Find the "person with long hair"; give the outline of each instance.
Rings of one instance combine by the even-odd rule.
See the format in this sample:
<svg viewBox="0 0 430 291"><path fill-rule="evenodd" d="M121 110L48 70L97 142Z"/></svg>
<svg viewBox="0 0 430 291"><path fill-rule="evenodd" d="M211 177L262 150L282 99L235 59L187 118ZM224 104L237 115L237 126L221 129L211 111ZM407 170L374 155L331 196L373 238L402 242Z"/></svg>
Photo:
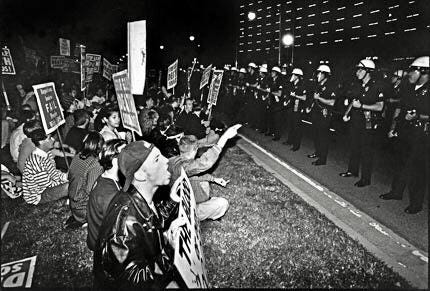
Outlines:
<svg viewBox="0 0 430 291"><path fill-rule="evenodd" d="M132 137L130 132L119 132L118 129L120 127L121 123L119 108L115 106L110 106L102 109L95 120L94 125L95 130L100 132L103 137L105 142L109 141L109 140L118 138L126 140L128 142L130 142Z"/></svg>
<svg viewBox="0 0 430 291"><path fill-rule="evenodd" d="M66 228L74 229L82 226L86 221L86 210L90 192L98 177L102 174L103 170L98 158L104 143L103 137L99 133L92 131L84 139L84 143L81 152L72 159L68 175L69 183L68 195L70 200L71 215L66 222Z"/></svg>

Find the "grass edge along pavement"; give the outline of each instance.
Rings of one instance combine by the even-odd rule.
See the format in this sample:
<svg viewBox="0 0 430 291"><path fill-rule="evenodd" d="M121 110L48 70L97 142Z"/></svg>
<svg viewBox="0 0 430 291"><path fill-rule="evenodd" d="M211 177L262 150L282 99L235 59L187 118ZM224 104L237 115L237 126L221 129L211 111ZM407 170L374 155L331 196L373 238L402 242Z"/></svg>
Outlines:
<svg viewBox="0 0 430 291"><path fill-rule="evenodd" d="M411 288L407 282L370 253L297 195L257 164L244 152L237 147L231 147L225 151L213 174L231 180L227 188L213 186L213 195L228 198L231 208L221 220L201 223L203 244L209 281L212 287L236 288L257 287L300 288ZM92 282L92 254L86 247L86 229L68 231L63 229L63 223L69 215L69 208L56 202L47 205L31 206L22 201L2 200L2 222L10 219L11 223L2 243L2 263L37 255L36 265L32 287L89 287Z"/></svg>

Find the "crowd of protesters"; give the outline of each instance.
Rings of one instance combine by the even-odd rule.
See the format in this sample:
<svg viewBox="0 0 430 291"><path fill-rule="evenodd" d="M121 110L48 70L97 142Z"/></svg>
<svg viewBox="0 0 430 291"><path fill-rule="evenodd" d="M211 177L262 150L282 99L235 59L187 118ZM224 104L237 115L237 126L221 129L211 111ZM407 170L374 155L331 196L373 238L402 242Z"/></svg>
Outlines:
<svg viewBox="0 0 430 291"><path fill-rule="evenodd" d="M176 220L179 197L171 198L170 189L183 168L190 177L197 203L196 214L199 220L216 220L224 216L230 204L223 197L214 197L210 190L210 182L226 187L228 182L207 173L215 163L228 140L235 136L240 125L227 128L221 123L209 118L209 109L200 101L185 95L175 97L162 88L157 92L153 86L149 86L137 108L139 124L143 135L133 134L124 128L121 120L120 111L114 93L97 88L94 95L83 96L75 84L69 87L57 83L59 99L64 113L65 123L55 132L47 135L43 128L34 93L18 84L16 88L19 108L4 112L4 141L1 152L2 174L2 196L14 198L21 196L26 203L34 205L60 200L59 208L68 205L71 214L64 224L64 229L72 230L87 227L87 245L94 253L94 270L96 286L109 288L139 285L144 286L165 286L175 278L158 275L158 271L169 273L173 264L166 254L171 254L178 228L183 222ZM142 245L135 249L127 241L140 240L144 245L160 244L156 247L141 250ZM117 215L129 222L121 226L132 227L133 231L116 228L118 224L109 222L119 219ZM112 252L107 255L101 251L108 247L112 249L129 249L128 255ZM164 235L168 244L147 235L155 228L160 236ZM131 206L133 202L134 210L118 213L118 204ZM121 245L117 238L111 238L122 231L128 234ZM125 273L144 272L132 280L124 279ZM138 223L144 232L135 233L133 223ZM159 261L157 257L161 252L166 256ZM137 264L135 269L129 270L129 264Z"/></svg>
<svg viewBox="0 0 430 291"><path fill-rule="evenodd" d="M189 177L197 202L196 215L199 220L218 220L228 211L229 203L225 198L212 196L210 184L214 183L226 187L229 181L208 174L229 139L233 138L242 122L279 142L283 128L288 127L288 139L283 143L291 146L292 151L299 151L303 132L302 119L309 115L312 123L315 152L308 155L316 166L326 165L329 148L329 129L337 119L350 123L350 159L347 171L339 174L343 177L359 176L361 167L361 176L354 186L363 187L370 184L374 157L376 132L381 130L390 138L398 136L400 141L397 169L390 192L380 195L381 199L401 199L407 185L409 189L410 204L405 211L411 214L421 211L425 193L428 189L429 129L430 98L429 93L429 56L415 59L407 71L398 70L381 78L377 78L375 61L366 58L357 63L354 80L347 84L338 84L331 78L333 69L328 63L319 65L312 79L307 79L301 68L271 67L249 63L247 68L226 67L217 110L239 124L228 128L211 116L211 108L206 105L207 88L201 91L195 83L195 78L179 78L178 89L175 96L162 86L148 85L145 94L139 97L137 109L142 135L133 134L124 128L121 122L120 110L113 90L97 88L93 94L82 95L77 84L71 85L57 84L60 102L64 111L65 122L56 133L46 134L43 129L34 93L18 83L14 95L18 100L19 108L14 108L15 116L2 109L2 194L15 198L21 194L26 203L34 205L59 200L70 207L70 217L64 222L65 228L71 230L87 226L87 245L94 253L94 274L99 287L127 288L134 286L167 286L176 280L170 255L182 219L174 219L179 199L169 190L183 169Z"/></svg>

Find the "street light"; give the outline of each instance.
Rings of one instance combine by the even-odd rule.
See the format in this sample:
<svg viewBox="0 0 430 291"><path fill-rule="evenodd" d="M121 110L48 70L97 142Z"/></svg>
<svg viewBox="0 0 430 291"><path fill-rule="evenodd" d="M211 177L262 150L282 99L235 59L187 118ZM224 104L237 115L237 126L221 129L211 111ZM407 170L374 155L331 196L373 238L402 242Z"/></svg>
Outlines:
<svg viewBox="0 0 430 291"><path fill-rule="evenodd" d="M162 45L160 45L160 50L164 50L164 46Z"/></svg>
<svg viewBox="0 0 430 291"><path fill-rule="evenodd" d="M190 41L194 41L195 39L195 38L192 34L189 38Z"/></svg>
<svg viewBox="0 0 430 291"><path fill-rule="evenodd" d="M283 35L282 40L283 45L289 47L287 46L291 46L294 42L294 36L292 34L286 33L288 34Z"/></svg>
<svg viewBox="0 0 430 291"><path fill-rule="evenodd" d="M256 13L252 11L249 11L247 17L248 15L248 20L253 21L256 17Z"/></svg>

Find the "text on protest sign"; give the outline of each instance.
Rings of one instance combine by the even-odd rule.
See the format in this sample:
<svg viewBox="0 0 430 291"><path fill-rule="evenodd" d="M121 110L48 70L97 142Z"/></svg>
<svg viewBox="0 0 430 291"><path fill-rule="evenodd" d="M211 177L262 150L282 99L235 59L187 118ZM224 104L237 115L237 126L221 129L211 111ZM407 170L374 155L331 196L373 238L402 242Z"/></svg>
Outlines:
<svg viewBox="0 0 430 291"><path fill-rule="evenodd" d="M177 84L177 76L178 64L178 60L175 61L175 62L168 67L167 80L167 88L168 90L175 87Z"/></svg>
<svg viewBox="0 0 430 291"><path fill-rule="evenodd" d="M65 123L65 121L62 110L55 88L55 84L52 82L48 83L35 85L33 87L36 97L43 126L46 134L49 134L56 130L59 126Z"/></svg>
<svg viewBox="0 0 430 291"><path fill-rule="evenodd" d="M7 47L3 47L5 48L2 48L2 74L16 75L14 74L16 74L14 65L10 51Z"/></svg>
<svg viewBox="0 0 430 291"><path fill-rule="evenodd" d="M144 90L146 74L146 20L141 21L129 22L127 24L128 56L128 70L131 89L131 93L140 95L143 94Z"/></svg>
<svg viewBox="0 0 430 291"><path fill-rule="evenodd" d="M122 121L124 128L137 132L141 137L142 135L140 126L133 96L131 93L127 69L112 75L114 85L118 101L119 110L121 115Z"/></svg>
<svg viewBox="0 0 430 291"><path fill-rule="evenodd" d="M65 56L70 56L70 40L61 38L59 38L59 41L60 55Z"/></svg>
<svg viewBox="0 0 430 291"><path fill-rule="evenodd" d="M103 58L103 77L109 80L112 80L112 74L114 73L113 68L114 70L113 66L107 59Z"/></svg>
<svg viewBox="0 0 430 291"><path fill-rule="evenodd" d="M87 53L86 56L86 64L87 68L92 68L94 73L99 73L100 71L101 59L101 55Z"/></svg>
<svg viewBox="0 0 430 291"><path fill-rule="evenodd" d="M223 74L223 70L215 70L213 74L212 80L210 86L209 92L207 100L207 103L214 105L216 105L217 101L217 99L221 85Z"/></svg>
<svg viewBox="0 0 430 291"><path fill-rule="evenodd" d="M1 288L31 288L32 282L35 266L36 260L36 256L27 258L17 261L12 262L3 264L1 264Z"/></svg>
<svg viewBox="0 0 430 291"><path fill-rule="evenodd" d="M180 198L179 210L178 217L185 217L186 223L180 227L180 234L175 246L174 264L188 288L208 288L209 286L205 264L203 249L200 237L200 227L198 219L196 215L196 204L194 194L189 180L183 168L182 167L180 177L177 179L172 187L171 191L175 191Z"/></svg>
<svg viewBox="0 0 430 291"><path fill-rule="evenodd" d="M64 65L65 56L50 56L50 62L51 68L56 69L62 69Z"/></svg>
<svg viewBox="0 0 430 291"><path fill-rule="evenodd" d="M62 70L63 72L68 73L72 72L75 73L80 73L79 64L79 62L72 58L64 58L64 60Z"/></svg>
<svg viewBox="0 0 430 291"><path fill-rule="evenodd" d="M25 58L26 63L34 65L36 68L39 62L40 58L37 54L36 50L28 48L24 46L23 46Z"/></svg>
<svg viewBox="0 0 430 291"><path fill-rule="evenodd" d="M209 83L210 74L212 69L212 65L210 65L204 69L201 80L199 89L201 89L206 85Z"/></svg>

